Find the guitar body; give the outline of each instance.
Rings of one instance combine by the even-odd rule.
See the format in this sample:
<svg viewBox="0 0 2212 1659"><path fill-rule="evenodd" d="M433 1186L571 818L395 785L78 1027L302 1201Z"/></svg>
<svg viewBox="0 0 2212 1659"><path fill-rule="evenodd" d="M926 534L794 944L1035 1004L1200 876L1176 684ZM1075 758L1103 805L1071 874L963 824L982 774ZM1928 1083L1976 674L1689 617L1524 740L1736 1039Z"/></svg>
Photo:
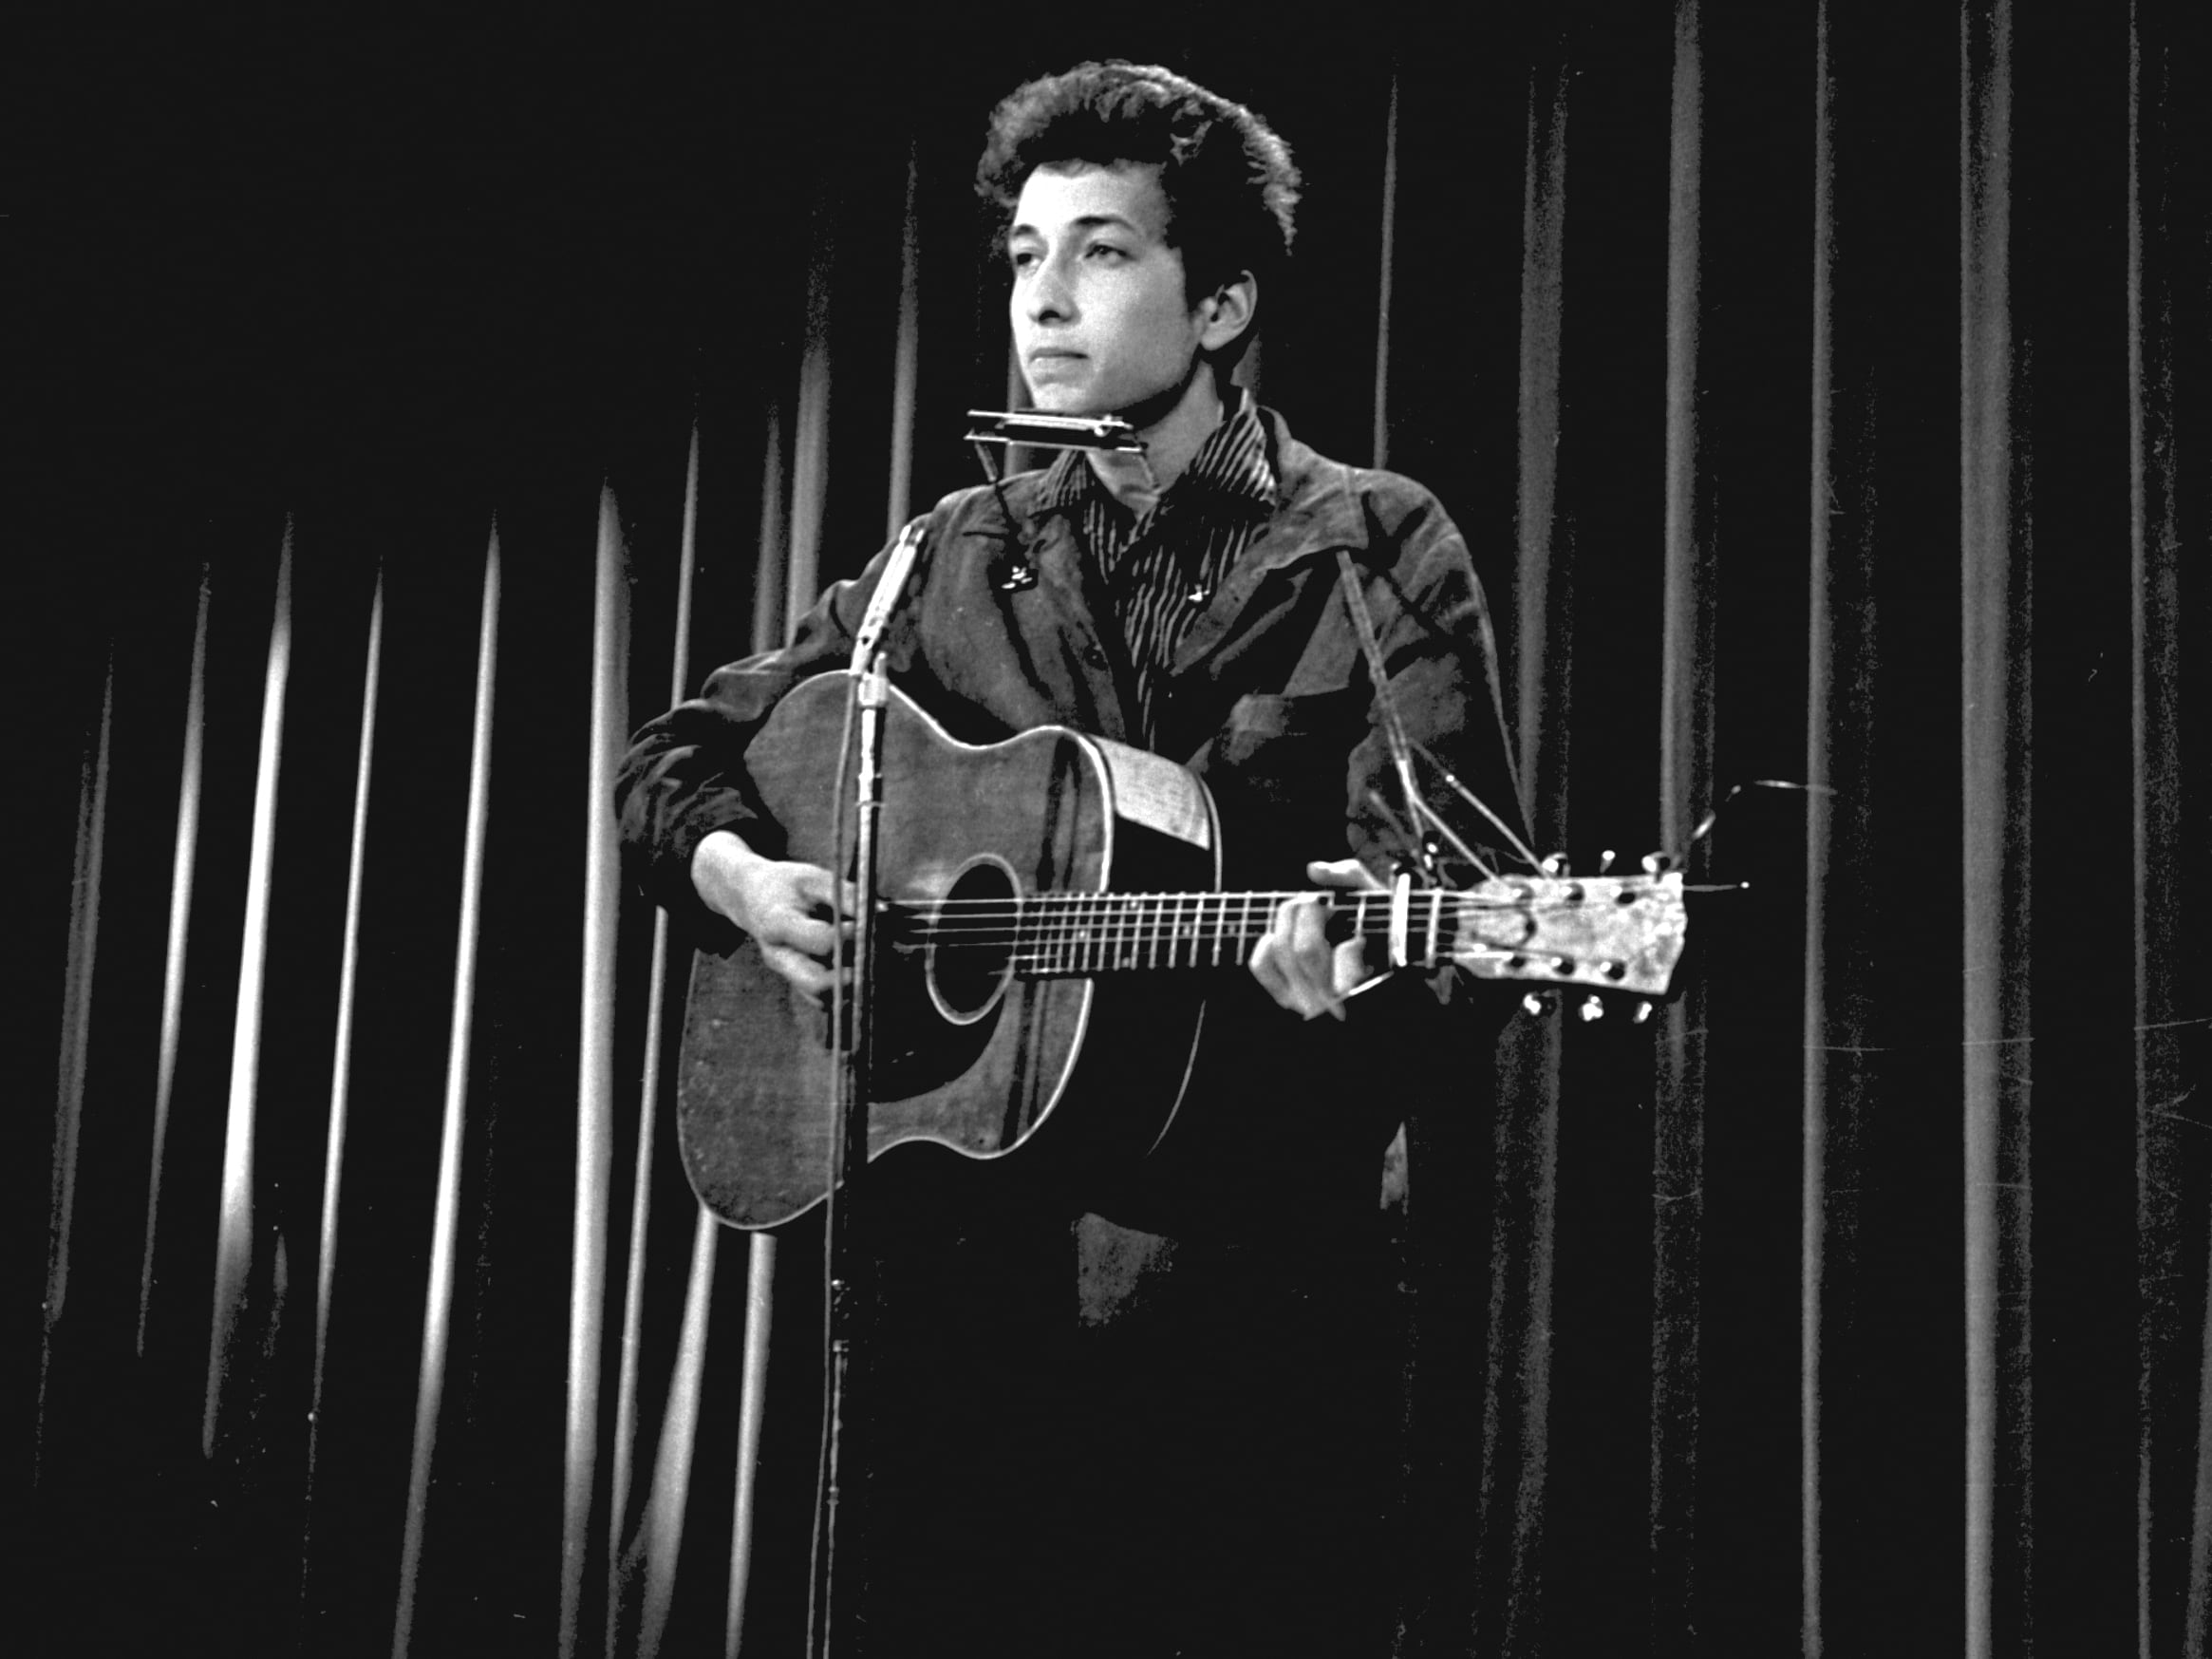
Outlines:
<svg viewBox="0 0 2212 1659"><path fill-rule="evenodd" d="M875 1064L869 1106L870 1159L905 1142L932 1142L972 1159L997 1159L1025 1148L1022 1164L1048 1181L1138 1160L1162 1138L1180 1102L1202 1024L1205 975L1134 973L1030 978L987 944L958 950L903 935L898 915L928 916L942 900L970 906L1046 893L1183 891L1214 887L1219 877L1220 830L1201 783L1172 763L1052 726L984 746L959 743L894 688L886 716L878 848L879 897L895 908L878 929ZM748 939L726 956L700 952L693 966L678 1082L679 1140L686 1172L699 1197L722 1220L746 1229L775 1227L828 1197L836 1063L824 1010L766 966ZM786 697L748 750L748 767L765 807L786 835L786 858L850 870L833 844L848 676L833 672L804 681Z"/></svg>

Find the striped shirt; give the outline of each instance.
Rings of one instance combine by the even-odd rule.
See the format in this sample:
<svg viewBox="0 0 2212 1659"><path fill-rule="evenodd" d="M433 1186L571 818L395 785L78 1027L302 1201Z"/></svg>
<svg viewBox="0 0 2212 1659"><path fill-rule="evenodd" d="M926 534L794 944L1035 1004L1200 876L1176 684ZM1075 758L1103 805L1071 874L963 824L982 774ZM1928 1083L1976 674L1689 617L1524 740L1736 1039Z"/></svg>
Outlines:
<svg viewBox="0 0 2212 1659"><path fill-rule="evenodd" d="M1039 493L1040 512L1068 511L1103 582L1134 671L1140 733L1148 745L1156 739L1162 700L1177 649L1273 511L1279 485L1254 400L1240 390L1236 407L1205 440L1183 474L1141 518L1113 496L1079 451L1064 452L1049 469Z"/></svg>

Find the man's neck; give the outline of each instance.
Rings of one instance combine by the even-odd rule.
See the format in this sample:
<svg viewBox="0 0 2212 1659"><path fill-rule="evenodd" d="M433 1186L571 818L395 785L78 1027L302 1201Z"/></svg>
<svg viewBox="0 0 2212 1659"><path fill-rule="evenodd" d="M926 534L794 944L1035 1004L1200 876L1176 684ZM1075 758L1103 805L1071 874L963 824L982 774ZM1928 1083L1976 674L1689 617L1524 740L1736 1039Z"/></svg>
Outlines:
<svg viewBox="0 0 2212 1659"><path fill-rule="evenodd" d="M1115 498L1139 517L1153 508L1189 466L1207 438L1222 424L1226 408L1211 364L1200 358L1176 400L1165 412L1148 422L1139 421L1137 430L1146 446L1142 452L1090 451L1086 457L1100 481Z"/></svg>

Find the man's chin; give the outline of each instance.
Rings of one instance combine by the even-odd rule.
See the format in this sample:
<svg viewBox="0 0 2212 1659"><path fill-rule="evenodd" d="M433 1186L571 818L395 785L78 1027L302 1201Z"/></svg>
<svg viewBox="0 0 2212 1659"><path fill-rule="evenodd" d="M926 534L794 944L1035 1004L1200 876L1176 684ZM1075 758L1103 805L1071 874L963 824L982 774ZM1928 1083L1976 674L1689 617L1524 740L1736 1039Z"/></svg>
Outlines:
<svg viewBox="0 0 2212 1659"><path fill-rule="evenodd" d="M1095 399L1086 396L1079 387L1049 384L1031 387L1031 401L1035 411L1044 414L1094 418L1107 411L1101 409Z"/></svg>

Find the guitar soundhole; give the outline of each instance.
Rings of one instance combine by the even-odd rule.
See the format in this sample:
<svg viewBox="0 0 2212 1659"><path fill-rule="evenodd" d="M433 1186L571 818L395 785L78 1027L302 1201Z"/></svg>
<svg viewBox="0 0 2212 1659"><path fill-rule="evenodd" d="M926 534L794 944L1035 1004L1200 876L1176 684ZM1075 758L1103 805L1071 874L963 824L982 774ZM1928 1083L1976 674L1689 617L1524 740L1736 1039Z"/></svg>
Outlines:
<svg viewBox="0 0 2212 1659"><path fill-rule="evenodd" d="M930 997L943 1017L955 1024L966 1025L983 1016L998 1001L1010 976L1018 907L1018 887L1011 868L996 857L983 856L964 868L929 919L927 977Z"/></svg>

